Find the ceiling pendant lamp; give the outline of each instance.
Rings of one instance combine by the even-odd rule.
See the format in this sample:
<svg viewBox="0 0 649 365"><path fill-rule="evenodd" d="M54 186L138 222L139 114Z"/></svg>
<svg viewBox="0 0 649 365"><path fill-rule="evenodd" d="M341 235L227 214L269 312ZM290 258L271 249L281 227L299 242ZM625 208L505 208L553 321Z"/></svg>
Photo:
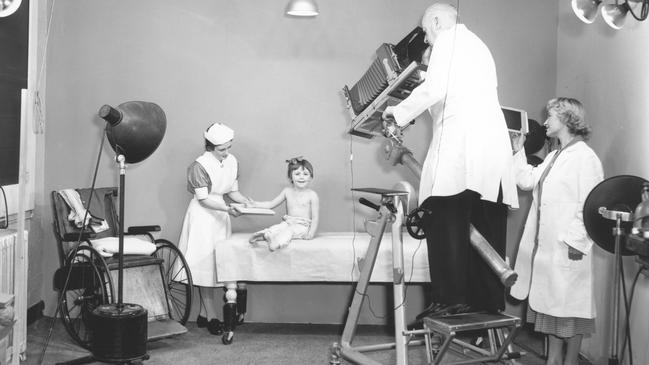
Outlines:
<svg viewBox="0 0 649 365"><path fill-rule="evenodd" d="M571 4L573 11L578 18L583 22L589 24L593 23L598 14L600 5L602 4L602 0L572 0Z"/></svg>
<svg viewBox="0 0 649 365"><path fill-rule="evenodd" d="M22 1L23 0L0 0L0 17L6 17L16 12L20 6Z"/></svg>
<svg viewBox="0 0 649 365"><path fill-rule="evenodd" d="M614 4L608 4L604 6L601 10L602 16L605 22L612 28L617 30L621 29L624 25L629 8L626 2L621 4L616 3Z"/></svg>
<svg viewBox="0 0 649 365"><path fill-rule="evenodd" d="M290 0L287 6L286 10L286 14L291 16L302 17L316 17L319 13L318 7L314 0Z"/></svg>

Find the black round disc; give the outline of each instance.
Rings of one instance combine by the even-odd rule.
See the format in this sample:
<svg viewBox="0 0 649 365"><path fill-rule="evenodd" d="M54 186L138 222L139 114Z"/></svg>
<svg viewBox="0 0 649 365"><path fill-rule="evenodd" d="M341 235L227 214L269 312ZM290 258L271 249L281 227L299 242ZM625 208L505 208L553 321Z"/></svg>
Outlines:
<svg viewBox="0 0 649 365"><path fill-rule="evenodd" d="M615 253L615 238L613 230L616 225L616 221L602 217L599 211L599 207L605 207L606 209L633 213L634 210L641 201L641 195L643 184L647 180L631 175L619 175L604 180L594 187L588 196L584 204L583 213L583 218L587 233L599 247L611 253ZM626 249L624 243L624 237L622 237L621 248L621 254L626 256L635 254ZM624 232L628 234L632 226L632 222L622 222L621 226Z"/></svg>

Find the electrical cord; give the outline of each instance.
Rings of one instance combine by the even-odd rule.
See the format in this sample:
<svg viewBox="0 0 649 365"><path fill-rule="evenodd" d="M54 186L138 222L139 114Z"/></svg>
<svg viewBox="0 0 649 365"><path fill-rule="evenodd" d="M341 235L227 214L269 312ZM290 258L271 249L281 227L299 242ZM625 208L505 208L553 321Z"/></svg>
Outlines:
<svg viewBox="0 0 649 365"><path fill-rule="evenodd" d="M94 193L97 175L101 159L101 155L106 137L106 131L108 127L107 125L103 132L97 157L88 202L85 208L86 210L82 222L83 222L76 245L69 253L67 257L75 257L79 249L83 235L86 229L86 225L85 223L89 215L89 209ZM51 320L48 331L38 364L42 364L51 339L55 322L61 310L61 306L71 277L72 265L69 266L62 289L61 289L54 316Z"/></svg>
<svg viewBox="0 0 649 365"><path fill-rule="evenodd" d="M640 16L636 15L632 7L629 3L629 0L625 0L625 4L627 7L629 12L635 19L639 21L643 21L646 20L649 14L649 0L642 0L642 4L640 10Z"/></svg>
<svg viewBox="0 0 649 365"><path fill-rule="evenodd" d="M422 240L420 240L419 244L413 253L411 260L412 263L411 268L410 278L406 283L404 294L404 300L393 308L394 311L407 303L407 284L411 282L414 271L414 258L421 245ZM444 95L444 99L442 108L440 136L443 135L444 128L444 119L448 95L448 88L450 77L450 66L447 75L446 91ZM355 226L356 207L354 194L352 189L352 191L354 226L354 236L352 242L354 257L354 262L352 266L352 282L353 280L353 271L356 263L355 258L356 257L354 243L356 231ZM355 288L355 292L367 298L368 302L368 308L374 317L382 319L386 318L386 316L380 316L376 315L372 308L370 299L368 295L361 293ZM354 187L353 178L353 156L352 149L353 141L350 134L350 164L352 184L352 188ZM449 63L451 62L455 53L455 47L457 32L457 28L455 26L453 36L453 46ZM459 21L460 11L460 0L457 2L456 25ZM437 174L437 169L439 162L439 153L441 146L441 142L438 146L435 174ZM433 178L433 185L435 181L435 178Z"/></svg>
<svg viewBox="0 0 649 365"><path fill-rule="evenodd" d="M9 217L7 201L6 195L4 190L2 186L0 184L0 190L2 193L4 203L5 213L4 215L5 219L4 223L0 224L0 229L7 229L9 225Z"/></svg>
<svg viewBox="0 0 649 365"><path fill-rule="evenodd" d="M349 143L350 155L350 174L352 190L351 189L352 199L353 228L352 243L352 251L353 255L352 260L352 268L350 274L350 282L354 282L354 272L357 266L355 241L357 233L356 228L356 201L355 194L353 189L355 185L354 180L353 151L353 138L351 134L349 138L350 144ZM395 306L392 310L393 311L406 304L407 300L407 294L408 288L407 284L411 283L414 272L414 263L415 257L421 246L422 241L421 239L411 258L411 264L410 277L405 283L404 298L402 302ZM370 296L365 293L361 293L356 287L354 289L355 293L360 295L367 299L368 308L373 317L380 319L384 319L388 317L386 316L377 315L372 306Z"/></svg>
<svg viewBox="0 0 649 365"><path fill-rule="evenodd" d="M629 296L627 301L626 288L625 283L622 275L620 280L621 280L623 288L625 304L626 315L625 320L626 324L625 335L624 341L622 345L622 353L620 357L620 363L624 363L624 359L625 351L624 353L625 346L628 350L629 356L629 365L633 365L633 354L631 342L630 329L630 317L633 299L636 286L639 276L645 268L641 266L638 270L634 278ZM620 271L623 273L623 263L621 263Z"/></svg>
<svg viewBox="0 0 649 365"><path fill-rule="evenodd" d="M621 359L620 363L623 363L622 360L624 356L624 348L628 346L629 353L632 354L632 350L630 338L630 323L629 319L630 311L630 305L628 301L627 295L626 284L624 278L624 265L622 260L620 260L620 265L619 269L620 273L620 277L619 279L622 285L622 291L625 307L625 337L624 342L622 346L622 350ZM629 365L633 365L633 359L630 355L630 361ZM617 292L616 295L620 295ZM627 343L627 339L629 340Z"/></svg>

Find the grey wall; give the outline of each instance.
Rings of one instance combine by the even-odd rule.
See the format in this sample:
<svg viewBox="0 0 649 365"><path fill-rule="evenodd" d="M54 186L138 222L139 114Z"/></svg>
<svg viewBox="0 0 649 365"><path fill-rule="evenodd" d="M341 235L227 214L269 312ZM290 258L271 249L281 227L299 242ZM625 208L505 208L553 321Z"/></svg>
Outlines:
<svg viewBox="0 0 649 365"><path fill-rule="evenodd" d="M350 187L390 187L398 180L414 180L405 169L392 167L381 154L379 141L351 138L346 134L349 118L340 91L345 84L352 85L369 66L376 48L383 42L397 42L419 23L422 12L431 2L427 0L400 2L384 0L320 0L321 15L312 19L293 19L282 15L287 0L193 1L146 0L130 1L73 0L55 2L47 55L47 109L43 187L37 209L43 227L43 261L29 264L42 267L42 277L49 278L58 265L49 225L50 215L47 193L55 189L90 186L104 123L95 115L104 103L116 105L131 99L157 102L166 112L168 123L165 139L151 158L127 168L126 225L159 224L163 229L161 236L176 242L190 195L185 188L185 169L202 150L202 131L214 121L224 121L236 130L233 152L240 161L240 190L256 199L270 199L286 184L284 159L302 154L315 164L314 186L321 198L321 231L352 231L373 213L353 202ZM532 0L461 1L460 10L462 20L489 44L498 66L501 104L528 110L532 118L538 119L545 101L555 93L557 2ZM427 117L422 117L406 140L418 159L423 159L431 136ZM110 148L104 147L97 186L117 185L117 171ZM273 222L276 218L241 217L234 221L234 231L252 231ZM49 313L53 313L55 295L46 279L41 291ZM511 216L510 241L516 241L522 212L518 211ZM272 320L273 312L256 312L257 320ZM284 305L299 307L301 302L284 298ZM338 293L348 295L348 287Z"/></svg>
<svg viewBox="0 0 649 365"><path fill-rule="evenodd" d="M621 175L634 175L649 180L649 143L649 105L646 101L649 97L649 76L646 72L646 62L649 52L646 45L649 40L649 24L636 22L629 14L625 27L617 32L606 25L601 16L591 25L582 24L572 13L569 2L562 2L559 11L558 47L557 94L576 97L584 103L589 121L593 127L593 135L590 144L602 161L606 178ZM613 263L612 254L597 247L594 251L597 310L596 334L584 341L583 351L597 364L606 364L609 356L612 333ZM645 275L640 275L633 299L630 316L634 363L649 364L649 350L646 345L649 338L648 316L646 309L649 304L649 280ZM630 291L631 282L639 267L633 256L624 259L626 272L627 290ZM621 309L621 328L624 328L624 309ZM624 337L622 332L619 339L621 345ZM629 357L627 353L624 357L627 364Z"/></svg>

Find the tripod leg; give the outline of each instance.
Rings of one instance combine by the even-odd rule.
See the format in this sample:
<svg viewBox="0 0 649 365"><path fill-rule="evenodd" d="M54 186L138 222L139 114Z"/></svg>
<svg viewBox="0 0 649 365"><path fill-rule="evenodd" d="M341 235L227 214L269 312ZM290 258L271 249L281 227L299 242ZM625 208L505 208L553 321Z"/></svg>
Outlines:
<svg viewBox="0 0 649 365"><path fill-rule="evenodd" d="M370 233L372 236L363 264L358 282L356 286L353 298L352 303L349 309L348 315L342 336L341 344L344 348L350 345L355 333L363 302L365 298L368 286L378 252L379 247L387 222L387 216L385 213L378 223Z"/></svg>
<svg viewBox="0 0 649 365"><path fill-rule="evenodd" d="M402 206L399 202L399 197L395 197L395 202L394 204L397 208L397 213L391 227L392 245L393 279L394 314L396 362L397 365L407 364L408 360L408 347L407 338L404 332L406 331L405 314L405 293L404 270L404 264L402 238L402 233L401 229L403 213Z"/></svg>

